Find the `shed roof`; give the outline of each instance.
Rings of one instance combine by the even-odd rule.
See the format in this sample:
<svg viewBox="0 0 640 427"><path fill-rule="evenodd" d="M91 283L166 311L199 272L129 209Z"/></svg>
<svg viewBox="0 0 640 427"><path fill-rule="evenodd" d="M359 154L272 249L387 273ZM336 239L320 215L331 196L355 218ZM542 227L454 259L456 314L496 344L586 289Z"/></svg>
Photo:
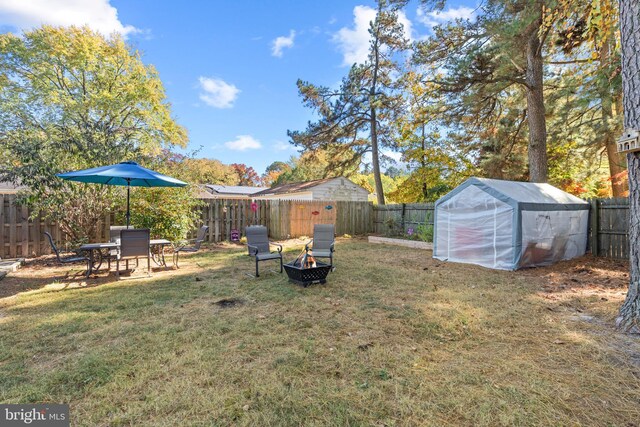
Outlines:
<svg viewBox="0 0 640 427"><path fill-rule="evenodd" d="M18 185L8 182L4 181L0 183L0 193L9 194L13 194L18 192L19 191L27 189L27 187L26 186Z"/></svg>
<svg viewBox="0 0 640 427"><path fill-rule="evenodd" d="M268 189L268 187L261 187L239 186L232 186L212 184L205 185L214 192L220 194L251 195L264 190Z"/></svg>
<svg viewBox="0 0 640 427"><path fill-rule="evenodd" d="M467 180L451 192L441 198L438 202L443 201L458 193L461 190L471 185L476 185L490 193L496 192L503 196L518 203L534 204L573 205L579 204L588 205L588 202L546 183L536 183L512 181L473 177Z"/></svg>
<svg viewBox="0 0 640 427"><path fill-rule="evenodd" d="M282 194L295 193L302 192L326 182L332 181L337 178L326 178L317 180L302 182L295 183L283 184L270 188L264 190L254 194L255 196L269 195Z"/></svg>

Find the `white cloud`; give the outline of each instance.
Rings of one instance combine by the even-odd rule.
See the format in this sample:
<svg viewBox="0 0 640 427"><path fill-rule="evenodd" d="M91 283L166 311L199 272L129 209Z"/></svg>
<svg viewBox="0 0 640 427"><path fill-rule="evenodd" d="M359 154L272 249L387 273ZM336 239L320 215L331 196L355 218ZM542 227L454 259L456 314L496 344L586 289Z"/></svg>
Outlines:
<svg viewBox="0 0 640 427"><path fill-rule="evenodd" d="M9 25L22 29L30 29L45 24L60 26L81 26L85 25L105 35L109 35L115 32L126 35L142 31L131 25L125 25L119 20L117 9L109 4L109 0L0 0L0 24Z"/></svg>
<svg viewBox="0 0 640 427"><path fill-rule="evenodd" d="M383 150L382 152L385 156L389 157L395 161L398 162L400 162L402 158L402 153L396 152L389 150Z"/></svg>
<svg viewBox="0 0 640 427"><path fill-rule="evenodd" d="M432 27L451 21L458 19L469 20L475 19L475 9L463 6L456 8L450 8L446 10L438 11L433 11L426 13L420 8L418 8L417 13L418 20L428 27Z"/></svg>
<svg viewBox="0 0 640 427"><path fill-rule="evenodd" d="M221 79L200 76L199 81L201 91L199 98L208 105L217 108L231 108L240 91L235 85L228 83Z"/></svg>
<svg viewBox="0 0 640 427"><path fill-rule="evenodd" d="M368 31L371 22L375 20L377 13L375 9L368 6L358 5L353 9L354 19L353 28L343 27L334 34L332 40L337 44L339 49L343 55L343 66L349 66L355 63L362 63L366 61L368 56L369 48L370 35ZM404 27L404 36L410 40L412 36L412 23L401 10L398 14L398 22Z"/></svg>
<svg viewBox="0 0 640 427"><path fill-rule="evenodd" d="M272 56L279 57L283 57L283 49L288 48L292 48L294 45L294 40L296 33L294 30L291 30L288 37L282 36L276 38L272 43Z"/></svg>
<svg viewBox="0 0 640 427"><path fill-rule="evenodd" d="M402 11L401 11L399 12L398 13L398 22L402 25L404 38L408 39L410 42L413 41L413 31L412 22L407 18L406 14Z"/></svg>
<svg viewBox="0 0 640 427"><path fill-rule="evenodd" d="M354 28L342 27L333 37L333 41L338 44L339 49L343 55L343 65L349 66L355 63L361 63L366 61L368 55L369 41L370 36L368 32L370 22L375 21L376 10L370 7L360 5L355 7L353 11L354 17Z"/></svg>
<svg viewBox="0 0 640 427"><path fill-rule="evenodd" d="M235 140L226 142L224 144L228 149L232 150L241 151L245 151L251 149L260 149L263 145L257 140L249 135L238 135Z"/></svg>
<svg viewBox="0 0 640 427"><path fill-rule="evenodd" d="M282 141L278 141L273 144L273 149L277 151L284 151L296 148L291 144Z"/></svg>

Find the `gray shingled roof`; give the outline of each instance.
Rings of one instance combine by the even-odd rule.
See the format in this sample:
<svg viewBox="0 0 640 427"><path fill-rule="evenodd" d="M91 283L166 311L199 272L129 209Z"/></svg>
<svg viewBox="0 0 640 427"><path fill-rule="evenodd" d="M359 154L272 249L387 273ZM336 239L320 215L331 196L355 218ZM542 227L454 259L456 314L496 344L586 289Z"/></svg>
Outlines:
<svg viewBox="0 0 640 427"><path fill-rule="evenodd" d="M238 186L232 186L212 184L208 184L205 186L215 193L223 195L225 194L246 195L252 195L258 192L269 189L266 187L260 187Z"/></svg>
<svg viewBox="0 0 640 427"><path fill-rule="evenodd" d="M325 178L327 179L322 179L304 182L284 184L267 189L253 194L255 196L271 195L282 194L295 193L304 191L326 182L336 179L337 178Z"/></svg>
<svg viewBox="0 0 640 427"><path fill-rule="evenodd" d="M15 193L22 190L25 190L27 187L20 185L15 185L11 183L7 182L0 182L0 193L5 193L3 194L11 193Z"/></svg>

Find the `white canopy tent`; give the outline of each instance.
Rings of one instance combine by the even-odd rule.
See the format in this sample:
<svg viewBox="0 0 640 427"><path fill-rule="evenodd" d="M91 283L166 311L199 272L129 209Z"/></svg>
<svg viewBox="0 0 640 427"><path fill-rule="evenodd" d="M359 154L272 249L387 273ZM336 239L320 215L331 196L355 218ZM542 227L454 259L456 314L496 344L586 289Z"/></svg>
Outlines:
<svg viewBox="0 0 640 427"><path fill-rule="evenodd" d="M456 262L470 263L496 269L513 270L524 267L545 265L583 255L586 250L589 206L587 202L548 184L508 181L478 178L471 178L436 202L434 222L434 258Z"/></svg>

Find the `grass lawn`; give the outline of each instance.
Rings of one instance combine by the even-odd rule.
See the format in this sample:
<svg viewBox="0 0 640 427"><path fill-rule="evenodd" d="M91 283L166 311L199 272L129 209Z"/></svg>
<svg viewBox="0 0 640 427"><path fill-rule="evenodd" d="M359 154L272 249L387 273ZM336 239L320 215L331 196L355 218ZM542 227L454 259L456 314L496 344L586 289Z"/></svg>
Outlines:
<svg viewBox="0 0 640 427"><path fill-rule="evenodd" d="M288 283L285 275L266 273L259 280L246 277L254 265L239 246L220 246L183 259L184 269L154 273L153 278L115 282L112 276L79 285L71 279L51 279L67 270L28 267L0 282L0 288L24 290L0 298L0 403L69 402L73 425L377 425L636 425L640 419L640 345L637 339L614 333L613 320L624 294L626 264L586 258L552 267L511 273L435 261L428 251L369 244L362 240L350 239L337 242L337 270L330 274L328 284L302 288ZM303 246L298 242L288 242L286 258L292 259ZM221 299L239 299L236 305L217 304Z"/></svg>

